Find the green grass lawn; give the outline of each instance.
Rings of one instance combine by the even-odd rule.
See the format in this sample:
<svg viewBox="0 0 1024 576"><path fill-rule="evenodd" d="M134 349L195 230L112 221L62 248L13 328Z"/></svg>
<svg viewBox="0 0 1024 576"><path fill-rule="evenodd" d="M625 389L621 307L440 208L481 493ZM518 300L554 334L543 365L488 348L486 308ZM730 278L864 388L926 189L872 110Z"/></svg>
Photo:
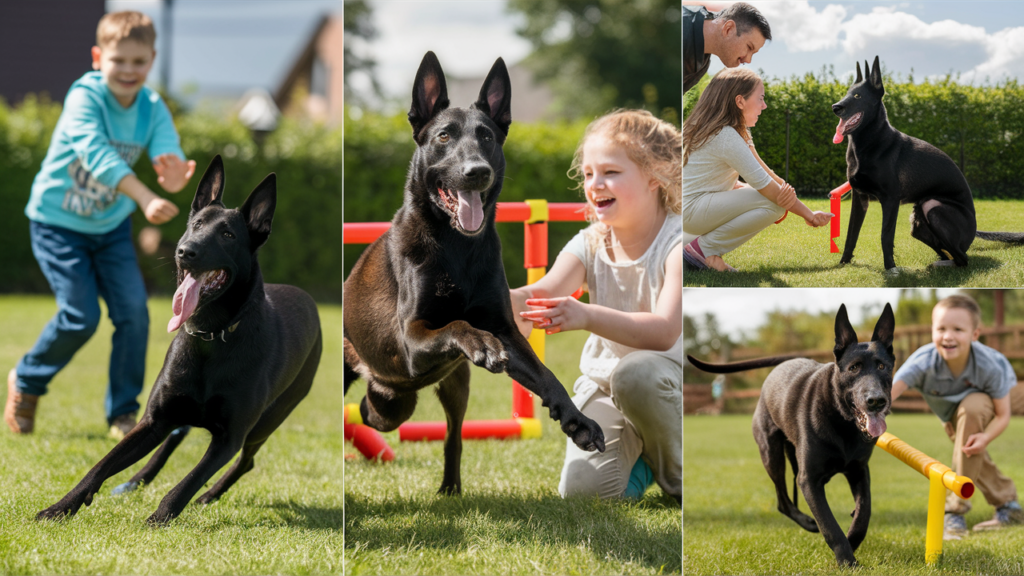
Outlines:
<svg viewBox="0 0 1024 576"><path fill-rule="evenodd" d="M686 574L870 574L893 575L930 574L1024 574L1024 528L1008 528L1002 531L972 534L963 540L944 543L942 564L934 569L925 566L924 559L928 480L879 448L871 458L872 517L867 537L855 554L861 566L855 569L840 569L821 535L807 532L777 511L774 487L763 468L751 430L751 415L723 416L688 416L684 418L684 570ZM888 431L929 455L949 465L952 447L935 415L896 415L887 418ZM1008 428L988 449L1000 469L1020 485L1024 475L1020 447L1024 442L1024 420L1015 417ZM843 531L849 528L853 499L844 477L839 475L826 486L829 503ZM991 518L993 511L979 491L971 500L974 508L966 517L969 526ZM809 512L802 494L799 503L801 511Z"/></svg>
<svg viewBox="0 0 1024 576"><path fill-rule="evenodd" d="M220 501L208 506L190 506L166 528L152 529L144 523L166 493L199 462L211 438L205 430L194 429L151 486L124 497L109 496L109 490L135 473L144 461L108 480L89 507L83 507L73 519L59 523L34 521L35 513L61 499L116 443L108 437L103 407L112 328L105 318L97 333L50 385L50 393L41 399L35 433L21 438L0 429L0 574L326 574L343 572L343 476L341 310L339 306L320 306L325 348L313 389L257 455L255 469L243 477ZM0 371L4 377L31 345L56 307L52 297L0 296ZM147 386L140 400L145 401L172 338L165 330L171 307L169 298L157 298L150 301L151 331L147 361Z"/></svg>
<svg viewBox="0 0 1024 576"><path fill-rule="evenodd" d="M679 506L654 485L639 503L581 498L560 499L557 488L565 447L566 438L535 399L535 413L545 428L541 440L470 440L464 444L461 469L463 494L459 499L436 496L443 470L443 452L441 442L399 443L396 432L384 435L397 454L394 462L378 465L358 457L345 465L346 571L352 574L668 574L681 572L681 527ZM511 416L511 391L509 379L474 367L467 418L474 419L499 419ZM578 375L579 356L586 334L570 333L548 336L546 363L569 389ZM423 390L414 420L444 420L443 410L432 392ZM348 393L349 402L358 402L366 388L358 381Z"/></svg>
<svg viewBox="0 0 1024 576"><path fill-rule="evenodd" d="M799 217L790 214L781 224L771 226L734 251L724 256L725 261L739 269L740 273L698 272L687 270L684 274L685 286L732 287L996 287L1020 286L1024 275L1024 247L976 239L968 252L970 263L966 268L933 268L928 266L938 258L931 249L910 236L910 205L901 206L895 237L894 259L901 272L892 278L884 273L880 239L882 212L878 202L871 202L858 242L852 264L839 265L845 241L851 203L848 196L841 206L841 236L835 241L841 252L833 254L829 250L829 226L811 228ZM1024 202L1009 200L976 200L978 230L1024 232ZM829 200L805 200L812 210L829 211Z"/></svg>

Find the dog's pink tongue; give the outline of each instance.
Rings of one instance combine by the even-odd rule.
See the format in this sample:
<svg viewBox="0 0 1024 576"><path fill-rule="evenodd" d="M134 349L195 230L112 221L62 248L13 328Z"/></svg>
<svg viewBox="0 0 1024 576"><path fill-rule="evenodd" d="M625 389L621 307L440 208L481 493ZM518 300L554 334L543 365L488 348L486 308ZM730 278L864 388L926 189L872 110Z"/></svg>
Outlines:
<svg viewBox="0 0 1024 576"><path fill-rule="evenodd" d="M482 206L481 193L473 191L469 192L458 190L458 204L457 217L462 228L470 232L476 231L481 225L484 218Z"/></svg>
<svg viewBox="0 0 1024 576"><path fill-rule="evenodd" d="M169 333L178 329L181 325L185 323L195 310L199 297L199 287L197 282L188 272L185 277L175 292L172 307L173 315L167 326L167 330Z"/></svg>
<svg viewBox="0 0 1024 576"><path fill-rule="evenodd" d="M840 119L839 123L836 129L836 132L833 139L833 143L837 144L842 142L844 138L843 130L845 123L844 119Z"/></svg>
<svg viewBox="0 0 1024 576"><path fill-rule="evenodd" d="M883 414L868 414L868 432L871 437L876 438L882 435L886 431L887 427Z"/></svg>

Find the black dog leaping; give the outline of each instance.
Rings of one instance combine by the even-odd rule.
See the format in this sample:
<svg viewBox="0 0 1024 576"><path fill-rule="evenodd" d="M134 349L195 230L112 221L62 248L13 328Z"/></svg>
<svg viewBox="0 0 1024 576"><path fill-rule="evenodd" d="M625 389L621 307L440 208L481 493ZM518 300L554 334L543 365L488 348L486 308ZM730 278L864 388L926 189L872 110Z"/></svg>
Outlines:
<svg viewBox="0 0 1024 576"><path fill-rule="evenodd" d="M1012 243L1024 243L1024 233L978 231L972 193L963 174L949 156L931 144L898 131L888 122L886 109L882 100L885 92L877 55L870 69L865 61L865 78L858 62L856 79L843 99L833 105L833 111L840 119L833 142L838 144L848 135L847 172L853 195L846 241L841 263L851 263L870 199L875 199L881 204L882 214L881 242L885 269L892 272L896 267L893 253L896 224L900 204L913 204L911 235L933 249L939 257L934 266L967 266L967 251L975 238Z"/></svg>
<svg viewBox="0 0 1024 576"><path fill-rule="evenodd" d="M409 119L417 146L408 173L403 202L388 231L365 250L344 283L345 387L361 375L368 384L360 409L363 422L379 431L391 431L412 416L420 389L438 382L437 393L446 414L448 427L444 447L444 474L440 489L443 494L460 494L461 429L469 396L470 362L496 373L505 372L540 397L565 434L584 450L605 450L602 428L575 407L561 383L542 363L515 325L495 221L496 204L506 168L502 147L511 124L509 75L502 59L497 60L484 81L477 100L470 108L450 108L444 75L436 56L430 51L424 57L415 78Z"/></svg>

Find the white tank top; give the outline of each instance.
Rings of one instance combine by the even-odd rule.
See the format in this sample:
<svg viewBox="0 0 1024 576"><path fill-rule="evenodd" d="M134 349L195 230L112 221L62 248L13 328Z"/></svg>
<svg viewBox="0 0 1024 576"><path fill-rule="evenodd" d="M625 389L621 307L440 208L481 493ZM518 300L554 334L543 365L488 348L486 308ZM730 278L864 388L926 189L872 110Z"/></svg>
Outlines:
<svg viewBox="0 0 1024 576"><path fill-rule="evenodd" d="M587 240L587 230L580 231L562 250L574 255L585 265L591 303L626 312L654 312L665 278L666 260L671 250L682 242L682 221L680 215L668 214L657 236L645 253L635 260L614 262L609 259L607 250ZM583 349L580 365L581 372L600 387L604 392L611 395L609 377L621 358L638 349L624 345L591 333ZM669 350L656 352L682 365L682 333Z"/></svg>

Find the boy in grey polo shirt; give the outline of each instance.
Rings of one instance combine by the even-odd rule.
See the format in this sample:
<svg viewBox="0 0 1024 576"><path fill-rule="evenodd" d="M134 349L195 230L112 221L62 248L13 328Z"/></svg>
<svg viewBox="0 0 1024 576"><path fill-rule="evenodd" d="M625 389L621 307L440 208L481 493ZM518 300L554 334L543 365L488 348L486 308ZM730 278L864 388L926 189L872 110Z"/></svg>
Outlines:
<svg viewBox="0 0 1024 576"><path fill-rule="evenodd" d="M1001 473L986 451L986 446L1004 431L1010 420L1010 390L1017 382L1015 373L1005 356L977 341L980 331L980 308L971 297L955 294L937 303L932 312L932 343L922 347L913 353L894 375L892 394L894 400L910 387L920 390L933 412L944 422L946 433L954 443L952 467L958 474L971 478L990 504L997 508L994 519L974 525L974 530L990 530L1024 522L1024 511L1017 501L1017 492L1013 481ZM948 491L947 495L944 540L959 539L968 533L964 516L971 508L971 504Z"/></svg>

